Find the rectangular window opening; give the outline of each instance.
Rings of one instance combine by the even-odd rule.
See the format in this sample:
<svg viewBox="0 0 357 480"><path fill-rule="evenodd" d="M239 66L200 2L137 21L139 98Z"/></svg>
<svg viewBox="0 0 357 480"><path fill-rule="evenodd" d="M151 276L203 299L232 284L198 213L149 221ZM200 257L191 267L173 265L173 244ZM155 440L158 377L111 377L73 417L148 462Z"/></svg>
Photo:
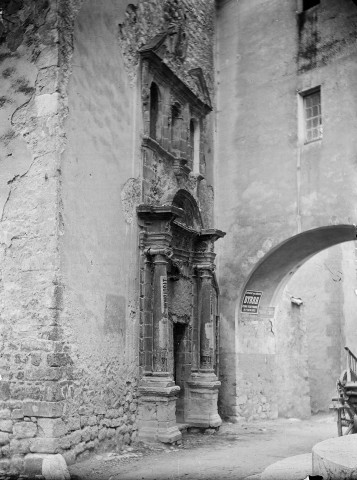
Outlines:
<svg viewBox="0 0 357 480"><path fill-rule="evenodd" d="M322 125L321 102L321 94L320 87L313 89L307 92L301 94L303 101L304 123L304 143L308 143L322 138L322 132L323 134Z"/></svg>
<svg viewBox="0 0 357 480"><path fill-rule="evenodd" d="M309 10L310 9L320 4L320 0L303 0L303 11Z"/></svg>

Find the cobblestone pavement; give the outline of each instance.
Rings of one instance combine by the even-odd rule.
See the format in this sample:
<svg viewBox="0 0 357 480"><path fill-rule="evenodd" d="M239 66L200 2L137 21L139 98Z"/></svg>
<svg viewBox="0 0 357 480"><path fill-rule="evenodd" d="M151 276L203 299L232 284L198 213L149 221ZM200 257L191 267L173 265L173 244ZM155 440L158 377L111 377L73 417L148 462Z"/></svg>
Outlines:
<svg viewBox="0 0 357 480"><path fill-rule="evenodd" d="M193 480L230 479L239 480L252 476L251 480L259 478L259 474L269 465L286 457L310 452L313 445L325 439L336 436L336 424L333 415L317 415L307 420L283 419L236 424L224 423L218 432L205 434L191 433L184 434L182 444L168 447L161 445L144 446L137 444L120 452L105 453L69 467L73 480Z"/></svg>

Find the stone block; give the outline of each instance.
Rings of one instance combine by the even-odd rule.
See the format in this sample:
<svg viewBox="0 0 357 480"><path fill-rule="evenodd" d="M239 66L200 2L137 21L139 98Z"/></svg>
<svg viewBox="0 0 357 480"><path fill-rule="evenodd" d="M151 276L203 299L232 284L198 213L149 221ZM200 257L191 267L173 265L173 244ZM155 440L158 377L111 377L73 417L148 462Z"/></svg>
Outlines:
<svg viewBox="0 0 357 480"><path fill-rule="evenodd" d="M71 446L78 444L81 440L81 431L79 430L74 432L69 435Z"/></svg>
<svg viewBox="0 0 357 480"><path fill-rule="evenodd" d="M52 438L61 437L67 434L68 429L66 425L61 418L39 418L37 422L38 426L38 435L41 437L47 437Z"/></svg>
<svg viewBox="0 0 357 480"><path fill-rule="evenodd" d="M43 116L52 115L56 113L58 109L59 99L59 94L57 92L50 94L48 93L44 94L35 96L35 107L37 114L39 117Z"/></svg>
<svg viewBox="0 0 357 480"><path fill-rule="evenodd" d="M33 366L25 370L25 379L32 381L57 381L61 379L63 374L63 369L60 367L37 367Z"/></svg>
<svg viewBox="0 0 357 480"><path fill-rule="evenodd" d="M11 433L12 431L13 424L12 420L0 420L0 431L5 432L7 432Z"/></svg>
<svg viewBox="0 0 357 480"><path fill-rule="evenodd" d="M6 474L8 472L10 465L10 460L6 459L0 459L0 474Z"/></svg>
<svg viewBox="0 0 357 480"><path fill-rule="evenodd" d="M98 436L99 428L98 426L93 426L89 428L91 429L90 430L91 440L95 439Z"/></svg>
<svg viewBox="0 0 357 480"><path fill-rule="evenodd" d="M61 417L63 412L63 404L60 402L33 401L32 401L25 401L23 405L24 416L46 417L50 418Z"/></svg>
<svg viewBox="0 0 357 480"><path fill-rule="evenodd" d="M10 460L9 474L13 476L17 476L22 472L24 463L24 459L23 459L22 455L16 454L14 454Z"/></svg>
<svg viewBox="0 0 357 480"><path fill-rule="evenodd" d="M24 417L23 410L21 409L14 409L11 414L11 417L14 419L23 419Z"/></svg>
<svg viewBox="0 0 357 480"><path fill-rule="evenodd" d="M34 453L58 453L59 449L59 439L57 438L41 438L37 437L32 440L30 444L30 451Z"/></svg>
<svg viewBox="0 0 357 480"><path fill-rule="evenodd" d="M5 458L7 458L11 456L10 452L10 448L9 444L6 445L1 448L1 456Z"/></svg>
<svg viewBox="0 0 357 480"><path fill-rule="evenodd" d="M93 415L89 417L88 420L88 424L89 426L93 426L97 424L97 417L94 415Z"/></svg>
<svg viewBox="0 0 357 480"><path fill-rule="evenodd" d="M39 93L53 93L57 90L58 78L58 68L55 66L50 66L52 67L45 68L39 71L36 81L36 91Z"/></svg>
<svg viewBox="0 0 357 480"><path fill-rule="evenodd" d="M73 451L63 452L63 456L67 464L67 465L71 465L75 463L76 459L76 456L74 452Z"/></svg>
<svg viewBox="0 0 357 480"><path fill-rule="evenodd" d="M3 400L8 400L10 396L10 387L9 382L5 381L0 381L0 400L5 401Z"/></svg>
<svg viewBox="0 0 357 480"><path fill-rule="evenodd" d="M10 449L11 453L24 454L29 453L30 449L30 439L17 439L13 438L10 442Z"/></svg>
<svg viewBox="0 0 357 480"><path fill-rule="evenodd" d="M39 454L34 454L30 453L25 456L24 461L24 473L30 477L34 477L37 475L42 475L42 465L44 457L43 455Z"/></svg>
<svg viewBox="0 0 357 480"><path fill-rule="evenodd" d="M86 426L88 426L88 418L90 417L86 416L83 416L83 414L80 418L80 427L82 428Z"/></svg>
<svg viewBox="0 0 357 480"><path fill-rule="evenodd" d="M37 58L36 60L36 64L39 69L58 65L58 49L53 47L45 47Z"/></svg>
<svg viewBox="0 0 357 480"><path fill-rule="evenodd" d="M19 439L24 438L31 438L35 436L37 432L37 425L31 422L27 422L23 421L25 422L19 422L14 424L13 429L13 433L15 437L15 438Z"/></svg>
<svg viewBox="0 0 357 480"><path fill-rule="evenodd" d="M59 439L59 444L60 448L65 450L70 448L71 446L70 436L66 436Z"/></svg>
<svg viewBox="0 0 357 480"><path fill-rule="evenodd" d="M75 446L74 451L76 455L78 455L83 452L86 448L85 442L81 442Z"/></svg>
<svg viewBox="0 0 357 480"><path fill-rule="evenodd" d="M105 406L98 405L100 406L96 406L94 412L97 415L104 415L106 413L106 409Z"/></svg>
<svg viewBox="0 0 357 480"><path fill-rule="evenodd" d="M44 459L42 465L42 473L43 477L47 480L70 480L70 475L67 466L66 461L62 455L57 454L55 455L51 455L45 458Z"/></svg>
<svg viewBox="0 0 357 480"><path fill-rule="evenodd" d="M78 416L72 416L74 417L70 417L67 421L66 424L69 431L79 430L81 428L80 417Z"/></svg>
<svg viewBox="0 0 357 480"><path fill-rule="evenodd" d="M160 422L168 422L173 420L174 419L172 409L168 408L168 406L164 404L159 404L157 408L157 420Z"/></svg>
<svg viewBox="0 0 357 480"><path fill-rule="evenodd" d="M67 353L54 353L52 354L48 354L47 357L47 364L52 367L57 367L64 366L70 363L71 363L71 359Z"/></svg>
<svg viewBox="0 0 357 480"><path fill-rule="evenodd" d="M39 366L41 362L42 358L40 353L35 353L31 354L31 364L35 366Z"/></svg>
<svg viewBox="0 0 357 480"><path fill-rule="evenodd" d="M79 415L86 415L88 416L92 414L94 409L93 410L93 406L89 405L82 405L78 410Z"/></svg>
<svg viewBox="0 0 357 480"><path fill-rule="evenodd" d="M115 428L120 426L121 424L122 423L120 418L115 418L117 419L112 419L111 422L111 427Z"/></svg>
<svg viewBox="0 0 357 480"><path fill-rule="evenodd" d="M6 408L7 409L1 409L0 412L0 419L10 419L11 417L11 412L10 410Z"/></svg>
<svg viewBox="0 0 357 480"><path fill-rule="evenodd" d="M5 444L9 443L9 433L4 432L0 432L0 445L7 445Z"/></svg>
<svg viewBox="0 0 357 480"><path fill-rule="evenodd" d="M90 427L85 427L81 432L81 437L82 441L87 442L89 441L91 436Z"/></svg>

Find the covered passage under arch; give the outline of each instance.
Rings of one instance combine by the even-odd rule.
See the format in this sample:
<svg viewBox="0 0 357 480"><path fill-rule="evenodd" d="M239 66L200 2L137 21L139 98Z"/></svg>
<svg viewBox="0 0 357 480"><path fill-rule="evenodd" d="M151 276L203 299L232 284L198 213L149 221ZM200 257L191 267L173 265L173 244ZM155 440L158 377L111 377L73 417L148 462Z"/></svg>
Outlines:
<svg viewBox="0 0 357 480"><path fill-rule="evenodd" d="M252 272L242 292L238 313L237 332L237 410L240 415L254 418L284 416L302 417L328 409L336 380L342 368L343 348L353 330L354 313L346 311L344 303L346 295L350 295L355 303L357 298L353 287L356 277L355 262L350 261L355 249L356 229L355 225L329 225L304 232L286 240L267 253ZM258 313L253 314L242 311L242 301L245 291L262 292ZM300 306L291 299L303 297ZM352 341L357 344L357 335ZM310 272L320 272L316 276Z"/></svg>

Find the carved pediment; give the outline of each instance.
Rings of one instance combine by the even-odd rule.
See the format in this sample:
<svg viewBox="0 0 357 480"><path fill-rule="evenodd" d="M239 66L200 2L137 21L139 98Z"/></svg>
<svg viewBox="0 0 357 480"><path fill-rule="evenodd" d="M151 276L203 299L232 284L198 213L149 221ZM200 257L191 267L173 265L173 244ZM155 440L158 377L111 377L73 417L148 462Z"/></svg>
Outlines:
<svg viewBox="0 0 357 480"><path fill-rule="evenodd" d="M205 101L209 106L211 106L211 102L208 89L203 73L202 69L199 67L198 68L190 69L189 74L193 77L198 89Z"/></svg>
<svg viewBox="0 0 357 480"><path fill-rule="evenodd" d="M140 49L141 54L142 53L151 51L155 53L160 59L166 63L177 60L183 61L185 58L187 50L187 43L186 36L182 28L180 27L161 33L152 38L145 46Z"/></svg>

